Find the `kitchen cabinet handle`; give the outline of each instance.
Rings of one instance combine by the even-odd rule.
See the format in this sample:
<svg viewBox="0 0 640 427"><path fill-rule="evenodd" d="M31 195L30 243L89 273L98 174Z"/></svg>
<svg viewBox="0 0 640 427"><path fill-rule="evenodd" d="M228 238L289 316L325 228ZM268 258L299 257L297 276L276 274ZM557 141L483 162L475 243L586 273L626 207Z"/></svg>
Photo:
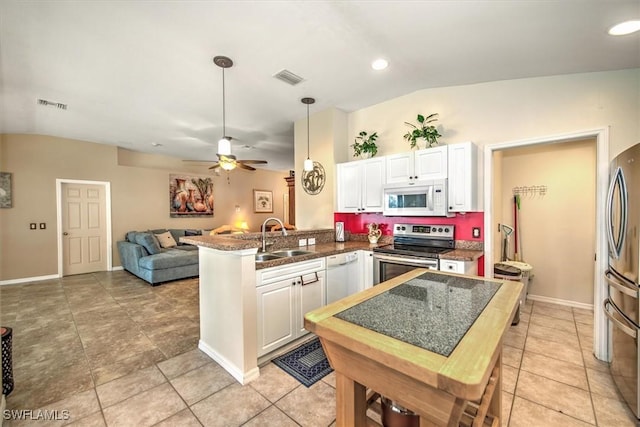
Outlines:
<svg viewBox="0 0 640 427"><path fill-rule="evenodd" d="M637 338L637 329L633 327L628 326L624 324L613 316L613 314L609 311L608 307L613 307L616 312L625 320L630 323L633 324L624 313L619 310L615 304L614 304L607 298L604 302L603 306L605 315L612 321L615 326L616 326L626 334L630 336L635 339Z"/></svg>
<svg viewBox="0 0 640 427"><path fill-rule="evenodd" d="M313 273L315 275L315 279L305 282L303 276L300 276L300 280L301 279L299 283L303 286L317 282L320 280L317 272Z"/></svg>
<svg viewBox="0 0 640 427"><path fill-rule="evenodd" d="M605 279L607 283L617 289L621 292L632 297L637 299L639 294L638 287L634 283L635 289L629 286L625 286L624 282L629 282L630 285L632 282L616 273L608 269L605 273Z"/></svg>

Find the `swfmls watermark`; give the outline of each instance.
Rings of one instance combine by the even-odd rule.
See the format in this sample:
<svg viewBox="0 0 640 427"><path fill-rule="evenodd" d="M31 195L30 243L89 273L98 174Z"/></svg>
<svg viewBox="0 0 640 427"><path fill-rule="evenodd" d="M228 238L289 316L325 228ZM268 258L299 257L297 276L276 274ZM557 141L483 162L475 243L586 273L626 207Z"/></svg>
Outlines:
<svg viewBox="0 0 640 427"><path fill-rule="evenodd" d="M49 410L43 409L33 410L27 409L25 410L3 410L2 415L5 420L39 420L53 421L70 420L70 410Z"/></svg>

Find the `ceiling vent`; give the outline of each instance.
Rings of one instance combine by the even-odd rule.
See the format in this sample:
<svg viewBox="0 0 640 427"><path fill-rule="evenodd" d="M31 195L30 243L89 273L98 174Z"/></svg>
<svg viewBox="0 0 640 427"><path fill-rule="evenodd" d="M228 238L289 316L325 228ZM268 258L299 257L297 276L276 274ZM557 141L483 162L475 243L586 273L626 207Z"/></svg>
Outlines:
<svg viewBox="0 0 640 427"><path fill-rule="evenodd" d="M304 80L303 78L295 74L288 70L284 69L274 75L273 77L291 85L294 86L298 84Z"/></svg>
<svg viewBox="0 0 640 427"><path fill-rule="evenodd" d="M38 105L47 106L56 108L64 110L67 110L68 105L66 104L55 102L50 101L43 99L38 99L37 101Z"/></svg>

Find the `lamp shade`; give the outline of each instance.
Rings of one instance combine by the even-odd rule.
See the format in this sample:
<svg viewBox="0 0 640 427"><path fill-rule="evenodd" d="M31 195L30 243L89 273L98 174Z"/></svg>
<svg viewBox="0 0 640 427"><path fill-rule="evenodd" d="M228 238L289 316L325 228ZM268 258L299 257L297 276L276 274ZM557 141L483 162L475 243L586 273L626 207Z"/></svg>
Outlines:
<svg viewBox="0 0 640 427"><path fill-rule="evenodd" d="M218 147L217 154L226 155L230 155L231 153L230 140L225 137L224 137L218 141Z"/></svg>
<svg viewBox="0 0 640 427"><path fill-rule="evenodd" d="M304 162L303 166L303 170L307 172L309 172L313 170L313 160L312 160L309 158L307 158Z"/></svg>

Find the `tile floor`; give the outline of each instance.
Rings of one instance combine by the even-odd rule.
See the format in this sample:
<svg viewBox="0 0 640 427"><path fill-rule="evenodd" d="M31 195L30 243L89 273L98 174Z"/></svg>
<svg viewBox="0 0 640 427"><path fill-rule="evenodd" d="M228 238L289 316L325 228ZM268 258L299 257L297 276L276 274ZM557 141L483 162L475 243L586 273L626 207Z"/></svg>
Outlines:
<svg viewBox="0 0 640 427"><path fill-rule="evenodd" d="M13 357L15 389L7 398L7 409L55 410L61 419L69 410L70 419L50 425L104 426L329 426L334 424L335 379L332 373L308 389L271 363L262 368L260 379L241 387L230 375L197 349L199 327L197 279L177 281L153 288L124 271L73 276L58 280L0 287L0 323L13 328ZM518 326L512 327L505 338L503 376L503 426L633 426L637 423L617 392L605 365L592 357L592 312L536 302L528 302ZM47 425L41 421L4 420L3 426Z"/></svg>

